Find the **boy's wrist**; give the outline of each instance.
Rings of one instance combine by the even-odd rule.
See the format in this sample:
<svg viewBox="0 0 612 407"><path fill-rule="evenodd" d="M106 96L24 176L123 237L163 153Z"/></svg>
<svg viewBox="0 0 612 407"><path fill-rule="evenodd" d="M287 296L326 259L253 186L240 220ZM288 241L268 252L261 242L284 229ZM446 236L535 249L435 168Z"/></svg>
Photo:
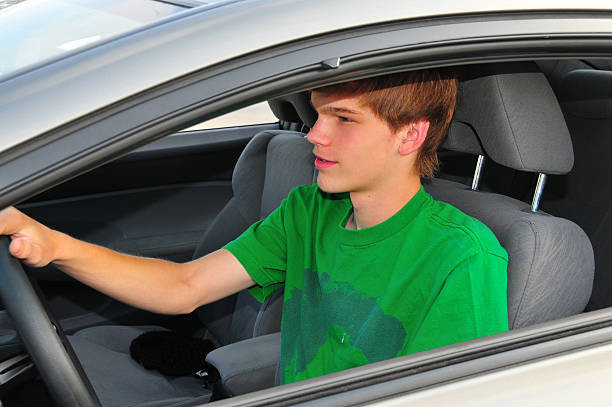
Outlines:
<svg viewBox="0 0 612 407"><path fill-rule="evenodd" d="M51 262L56 263L60 263L64 262L68 260L72 257L70 253L72 253L75 240L68 235L64 233L51 229L49 229L50 245Z"/></svg>

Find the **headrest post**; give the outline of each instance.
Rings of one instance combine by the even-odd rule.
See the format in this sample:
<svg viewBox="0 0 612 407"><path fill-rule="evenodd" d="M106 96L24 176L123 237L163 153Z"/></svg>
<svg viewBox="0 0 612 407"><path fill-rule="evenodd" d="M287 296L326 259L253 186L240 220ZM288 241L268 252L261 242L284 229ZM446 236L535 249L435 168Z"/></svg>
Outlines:
<svg viewBox="0 0 612 407"><path fill-rule="evenodd" d="M539 173L537 183L532 202L531 209L532 212L537 212L539 208L541 197L542 196L546 180L546 174L542 173Z"/></svg>
<svg viewBox="0 0 612 407"><path fill-rule="evenodd" d="M478 155L477 163L476 166L474 174L471 188L473 189L471 190L478 190L481 178L482 169L484 165L485 159L486 158L482 155Z"/></svg>

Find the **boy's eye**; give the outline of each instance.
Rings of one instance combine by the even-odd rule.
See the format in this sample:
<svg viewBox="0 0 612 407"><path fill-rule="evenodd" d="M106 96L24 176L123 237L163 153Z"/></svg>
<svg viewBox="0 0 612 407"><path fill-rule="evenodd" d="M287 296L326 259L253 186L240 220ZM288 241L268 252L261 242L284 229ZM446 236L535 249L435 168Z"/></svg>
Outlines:
<svg viewBox="0 0 612 407"><path fill-rule="evenodd" d="M340 121L345 122L351 122L352 120L350 118L341 116L338 116Z"/></svg>

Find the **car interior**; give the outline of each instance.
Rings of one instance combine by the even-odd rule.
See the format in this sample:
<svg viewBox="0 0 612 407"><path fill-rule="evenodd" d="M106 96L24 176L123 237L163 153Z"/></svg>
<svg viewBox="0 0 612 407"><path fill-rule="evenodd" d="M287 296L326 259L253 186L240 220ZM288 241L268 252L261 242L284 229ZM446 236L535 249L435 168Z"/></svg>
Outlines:
<svg viewBox="0 0 612 407"><path fill-rule="evenodd" d="M612 168L610 127L612 123L612 63L607 60L543 60L524 62L471 65L456 68L460 84L459 104L447 137L439 152L441 166L436 178L423 180L424 187L434 198L449 203L488 225L509 254L508 297L510 330L612 306L612 181L606 175ZM267 102L278 121L247 126L185 131L158 140L114 161L42 193L17 207L43 223L76 237L128 253L183 262L210 253L240 235L249 225L271 213L295 186L317 182L311 146L304 137L317 119L307 91L274 98ZM260 304L246 291L202 307L190 315L172 316L149 313L115 301L49 267L29 270L66 335L103 406L161 406L188 400L213 401L277 385L282 291ZM170 330L183 335L210 339L216 347L206 358L218 376L208 380L198 375L171 377L144 368L130 357L130 342L145 331ZM6 405L54 405L33 368L24 371L24 351L5 311L1 312L4 339L0 343L0 355L5 371L13 372L0 385L0 396Z"/></svg>

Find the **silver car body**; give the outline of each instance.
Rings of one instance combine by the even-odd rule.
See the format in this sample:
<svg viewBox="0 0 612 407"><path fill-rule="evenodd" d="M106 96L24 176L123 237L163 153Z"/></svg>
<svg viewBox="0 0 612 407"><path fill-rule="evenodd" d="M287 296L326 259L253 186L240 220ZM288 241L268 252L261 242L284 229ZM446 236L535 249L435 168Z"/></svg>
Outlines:
<svg viewBox="0 0 612 407"><path fill-rule="evenodd" d="M609 2L598 0L585 2L565 1L461 1L412 2L399 0L380 2L359 1L291 0L231 0L191 10L132 33L78 50L51 63L40 65L0 80L0 152L73 119L168 80L259 50L304 38L344 29L380 23L437 16L537 10L612 10ZM560 19L547 26L526 27L525 23L508 27L505 35L526 32L554 35L555 28L560 32L587 33L610 32L609 20L590 21L586 27L571 19ZM432 43L463 36L448 26L425 32L420 43ZM283 24L282 21L290 21L298 15L299 24ZM48 109L59 100L63 109ZM322 56L321 60L341 56L331 54ZM479 27L472 35L476 36L487 27ZM160 55L173 63L160 63ZM126 66L131 67L131 72L124 71Z"/></svg>
<svg viewBox="0 0 612 407"><path fill-rule="evenodd" d="M351 56L351 47L378 49L376 33L338 39L342 46L320 47L315 55L296 52L290 63L280 57L300 49L300 42L335 32L387 23L415 23L405 30L409 37L396 37L397 43L384 43L385 50L407 45L415 48L455 42L523 36L546 40L568 35L612 41L612 3L603 0L573 1L435 1L423 2L392 0L382 2L345 0L229 0L189 10L130 32L83 47L49 60L0 77L0 185L1 208L34 193L23 186L37 179L45 188L109 159L111 153L83 148L84 154L102 153L89 166L78 164L79 157L74 158L75 168L63 175L51 175L55 164L40 169L36 164L20 173L11 164L18 163L24 146L90 114L147 91L159 89L162 84L219 66L223 73L225 64L283 46L278 61L288 65L276 67L290 77L298 67L317 66L319 70L333 71ZM344 380L364 380L364 387L307 399L303 405L346 405L370 403L382 406L413 405L573 405L586 400L589 405L609 405L609 385L612 381L612 311L603 310L539 326L423 353L414 359L414 364L441 363L433 370L416 371L407 377L389 378L379 381L367 379L399 369L409 369L403 361L376 364L356 369L347 375L342 373L222 401L218 405L236 405L279 400L296 394L323 391ZM484 345L504 350L446 366L443 360L453 354L464 355ZM270 96L258 90L240 95L241 84L234 99L222 107L229 110ZM547 341L529 345L529 338L576 326L584 332L558 337L552 334ZM488 20L487 15L516 13L519 17ZM211 113L203 110L184 123L192 124ZM509 338L526 341L524 345L504 348ZM113 132L98 134L100 142L112 142ZM217 101L203 92L203 105ZM273 95L287 93L289 88L273 88ZM140 140L124 148L131 149L145 142ZM67 153L53 162L67 162ZM451 18L448 23L434 23L445 17ZM563 15L569 11L588 13ZM210 88L210 95L216 96L216 89ZM435 21L420 26L419 21ZM51 137L42 144L56 140ZM554 19L546 17L558 13Z"/></svg>
<svg viewBox="0 0 612 407"><path fill-rule="evenodd" d="M597 346L515 366L475 376L372 404L381 407L412 406L503 406L540 406L544 405L567 406L583 405L594 406L609 406L609 384L611 379L612 353L612 342Z"/></svg>

